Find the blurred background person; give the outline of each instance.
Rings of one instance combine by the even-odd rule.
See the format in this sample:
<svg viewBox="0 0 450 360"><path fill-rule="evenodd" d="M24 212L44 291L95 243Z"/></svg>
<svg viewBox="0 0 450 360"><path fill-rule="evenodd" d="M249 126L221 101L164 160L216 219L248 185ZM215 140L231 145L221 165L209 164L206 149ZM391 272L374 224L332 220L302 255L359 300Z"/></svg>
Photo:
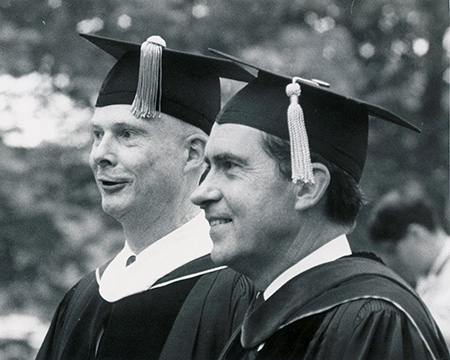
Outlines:
<svg viewBox="0 0 450 360"><path fill-rule="evenodd" d="M427 305L439 325L448 345L450 344L450 237L443 228L439 220L435 207L426 194L417 193L413 194L405 191L395 190L385 195L374 208L372 217L369 223L369 233L376 253L383 259L385 263L405 279L418 293Z"/></svg>

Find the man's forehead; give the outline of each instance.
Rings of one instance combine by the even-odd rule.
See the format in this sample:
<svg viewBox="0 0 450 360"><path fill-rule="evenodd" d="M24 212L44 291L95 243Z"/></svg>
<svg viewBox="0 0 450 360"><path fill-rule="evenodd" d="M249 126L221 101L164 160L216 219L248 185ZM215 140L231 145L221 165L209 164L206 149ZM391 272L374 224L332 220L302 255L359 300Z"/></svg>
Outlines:
<svg viewBox="0 0 450 360"><path fill-rule="evenodd" d="M257 129L244 125L228 123L226 124L219 124L215 123L213 127L208 141L206 147L206 154L208 158L222 153L231 153L242 156L250 155L249 152L254 151L259 148L262 148L262 136L263 132Z"/></svg>
<svg viewBox="0 0 450 360"><path fill-rule="evenodd" d="M111 106L100 107L96 107L92 118L92 122L108 120L115 121L113 120L121 119L124 121L128 120L132 121L133 119L138 121L141 119L136 119L131 113L130 108L131 110L131 105L109 105Z"/></svg>
<svg viewBox="0 0 450 360"><path fill-rule="evenodd" d="M164 120L172 116L162 113L161 112L161 116L149 119L145 118L137 118L132 115L130 105L121 105L111 105L103 107L96 107L91 121L93 125L103 125L126 124L143 127L147 127L150 126L155 127L163 124L167 121Z"/></svg>

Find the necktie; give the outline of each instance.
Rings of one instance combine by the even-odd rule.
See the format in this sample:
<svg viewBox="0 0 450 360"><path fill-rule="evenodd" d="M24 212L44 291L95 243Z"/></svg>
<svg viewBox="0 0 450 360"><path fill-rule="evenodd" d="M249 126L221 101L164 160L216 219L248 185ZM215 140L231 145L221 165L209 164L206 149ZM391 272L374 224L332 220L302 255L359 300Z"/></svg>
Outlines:
<svg viewBox="0 0 450 360"><path fill-rule="evenodd" d="M249 317L253 311L254 311L260 306L264 303L264 297L262 292L257 292L256 296L255 297L250 304L245 317ZM258 354L258 351L259 347L254 347L256 348L246 350L242 348L240 341L237 342L239 342L241 351L245 352L244 356L241 358L244 360L255 360Z"/></svg>
<svg viewBox="0 0 450 360"><path fill-rule="evenodd" d="M126 267L135 262L136 261L136 257L135 255L131 255L127 260L126 263Z"/></svg>
<svg viewBox="0 0 450 360"><path fill-rule="evenodd" d="M255 297L250 304L247 310L246 317L248 316L255 310L264 302L264 298L262 292L258 292Z"/></svg>

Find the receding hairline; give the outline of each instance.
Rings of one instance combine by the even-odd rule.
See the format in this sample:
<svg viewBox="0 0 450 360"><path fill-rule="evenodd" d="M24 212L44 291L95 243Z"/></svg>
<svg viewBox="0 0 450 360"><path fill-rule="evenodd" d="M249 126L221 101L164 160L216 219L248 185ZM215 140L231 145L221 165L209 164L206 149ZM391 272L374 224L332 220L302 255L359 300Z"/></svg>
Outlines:
<svg viewBox="0 0 450 360"><path fill-rule="evenodd" d="M171 133L179 138L185 138L196 134L204 136L209 136L206 132L198 127L187 122L180 118L178 118L163 112L157 113L154 117L150 118L136 118L131 112L131 105L125 104L115 104L106 106L99 107L95 107L93 115L91 119L91 124L96 118L96 114L100 111L108 109L108 111L112 111L115 113L122 111L124 116L132 118L137 120L148 121L161 121L164 126L160 129L167 132L167 134Z"/></svg>

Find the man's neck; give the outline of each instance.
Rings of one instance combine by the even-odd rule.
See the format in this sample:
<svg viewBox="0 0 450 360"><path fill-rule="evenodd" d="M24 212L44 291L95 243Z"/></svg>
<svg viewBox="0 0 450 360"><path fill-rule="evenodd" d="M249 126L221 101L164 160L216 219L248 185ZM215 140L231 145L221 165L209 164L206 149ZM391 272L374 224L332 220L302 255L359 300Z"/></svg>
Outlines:
<svg viewBox="0 0 450 360"><path fill-rule="evenodd" d="M158 217L156 221L151 222L143 216L136 217L136 218L129 221L122 221L122 225L126 239L131 250L136 254L138 254L149 246L165 236L169 234L192 219L201 211L198 207L190 206L186 211L174 213L170 215L162 215Z"/></svg>
<svg viewBox="0 0 450 360"><path fill-rule="evenodd" d="M249 278L253 280L256 288L260 291L264 291L275 279L285 271L327 243L341 235L347 234L351 229L340 226L323 226L321 227L316 227L308 232L301 232L298 234L295 242L291 248L283 254L283 258L273 259L269 266L264 266L265 271L259 267L252 276L251 274L246 274Z"/></svg>

